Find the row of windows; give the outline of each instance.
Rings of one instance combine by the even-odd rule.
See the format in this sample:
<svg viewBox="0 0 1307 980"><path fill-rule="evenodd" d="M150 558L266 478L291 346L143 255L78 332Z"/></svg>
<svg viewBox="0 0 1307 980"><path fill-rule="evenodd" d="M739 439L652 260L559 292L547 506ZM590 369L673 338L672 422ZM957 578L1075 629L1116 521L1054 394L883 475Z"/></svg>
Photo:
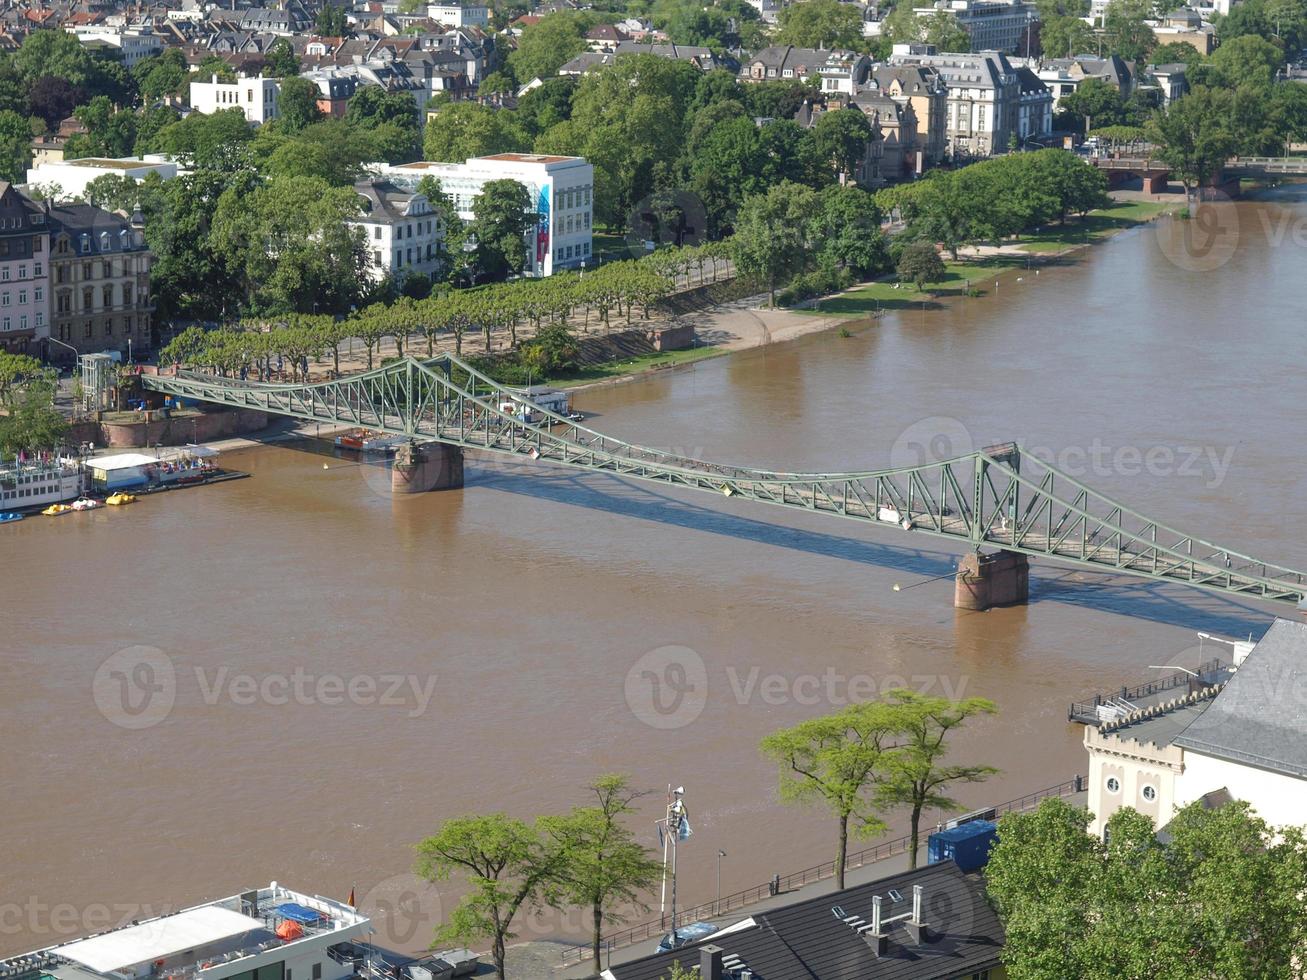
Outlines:
<svg viewBox="0 0 1307 980"><path fill-rule="evenodd" d="M73 313L73 290L59 290L56 295L56 312L61 313ZM95 308L97 296L93 288L88 287L82 290L79 312L90 312ZM111 284L107 284L98 292L101 308L109 308L114 306L115 287ZM136 295L131 284L122 284L118 294L121 298L120 306L131 306Z"/></svg>
<svg viewBox="0 0 1307 980"><path fill-rule="evenodd" d="M554 261L560 262L577 258L582 258L590 255L591 244L587 242L576 246L560 246L555 249Z"/></svg>
<svg viewBox="0 0 1307 980"><path fill-rule="evenodd" d="M423 254L423 247L419 245L417 249L417 257L414 259L414 249L410 247L402 251L396 251L393 258L393 266L397 268L434 259L436 255L434 245L428 243L425 247L425 258ZM385 265L382 252L378 250L373 252L373 264L379 268Z"/></svg>
<svg viewBox="0 0 1307 980"><path fill-rule="evenodd" d="M116 324L115 318L107 317L99 325L101 335L105 338L114 337ZM83 339L92 340L96 337L96 321L88 320L83 327ZM135 327L135 317L128 316L121 319L121 326L124 336L131 335ZM61 325L59 330L61 339L65 341L69 341L72 330L68 325ZM148 318L142 317L140 323L141 332L146 331L148 324Z"/></svg>
<svg viewBox="0 0 1307 980"><path fill-rule="evenodd" d="M568 215L565 221L559 223L563 226L558 228L558 234L568 234L585 230L590 229L591 225L591 216L588 211L583 214L575 215Z"/></svg>
<svg viewBox="0 0 1307 980"><path fill-rule="evenodd" d="M1150 802L1155 801L1157 794L1156 787L1149 785L1144 785L1141 790L1141 795L1144 800ZM1114 794L1119 793L1121 788L1120 781L1114 776L1109 776L1106 781L1105 785L1108 792Z"/></svg>
<svg viewBox="0 0 1307 980"><path fill-rule="evenodd" d="M426 220L399 226L395 226L394 240L412 239L415 234L431 234L438 226L434 220ZM382 236L382 226L378 225L373 228L375 240L380 240Z"/></svg>
<svg viewBox="0 0 1307 980"><path fill-rule="evenodd" d="M14 329L14 318L7 315L0 318L0 331L7 332ZM25 314L17 317L17 330L22 331L29 329L29 317ZM34 314L35 320L35 327L39 328L44 326L44 314L39 312Z"/></svg>
<svg viewBox="0 0 1307 980"><path fill-rule="evenodd" d="M0 267L0 282L6 282L11 280L11 268L7 265ZM17 274L16 278L21 281L28 278L28 267L25 263L17 266ZM45 274L42 262L35 262L33 265L33 278L41 278Z"/></svg>
<svg viewBox="0 0 1307 980"><path fill-rule="evenodd" d="M99 278L116 278L132 274L136 267L133 258L125 257L119 260L103 260L98 263L91 261L82 261L80 279L84 281ZM74 267L72 263L64 264L56 264L53 270L56 285L74 281L72 271ZM141 271L148 271L148 260L143 258L141 262ZM38 262L35 271L35 276L40 277L42 271Z"/></svg>
<svg viewBox="0 0 1307 980"><path fill-rule="evenodd" d="M589 206L591 202L591 189L587 187L559 191L557 195L558 199L558 206L560 210Z"/></svg>
<svg viewBox="0 0 1307 980"><path fill-rule="evenodd" d="M0 239L0 257L7 257L12 256L20 258L25 258L32 254L43 252L42 237L33 235L30 240L30 253L29 249L29 241L27 237L22 237L14 239Z"/></svg>
<svg viewBox="0 0 1307 980"><path fill-rule="evenodd" d="M27 305L29 292L25 289L18 290L16 299L17 305ZM11 305L11 291L5 290L0 295L0 307L7 307ZM44 296L44 291L42 287L38 287L33 290L33 302L39 303L43 302Z"/></svg>

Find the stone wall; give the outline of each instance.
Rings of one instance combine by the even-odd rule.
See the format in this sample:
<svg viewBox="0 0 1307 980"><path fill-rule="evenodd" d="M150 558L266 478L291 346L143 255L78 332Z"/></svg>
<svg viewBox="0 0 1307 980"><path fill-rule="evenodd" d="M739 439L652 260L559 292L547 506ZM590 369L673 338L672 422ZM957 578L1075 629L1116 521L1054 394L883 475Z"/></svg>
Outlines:
<svg viewBox="0 0 1307 980"><path fill-rule="evenodd" d="M162 418L157 410L148 412L149 419L125 421L103 421L87 420L73 424L70 437L73 442L93 442L97 447L120 448L142 448L159 444L166 446L184 445L195 441L203 443L254 432L267 427L270 419L266 412L249 409L224 409L202 413Z"/></svg>

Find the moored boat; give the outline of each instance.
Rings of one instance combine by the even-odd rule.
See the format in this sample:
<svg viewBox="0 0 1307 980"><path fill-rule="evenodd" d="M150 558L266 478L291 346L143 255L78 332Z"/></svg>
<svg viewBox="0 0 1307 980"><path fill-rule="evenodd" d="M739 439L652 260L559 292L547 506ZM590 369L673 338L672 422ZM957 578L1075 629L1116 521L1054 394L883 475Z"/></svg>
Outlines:
<svg viewBox="0 0 1307 980"><path fill-rule="evenodd" d="M106 498L105 503L114 506L119 506L129 504L135 502L137 498L132 494L119 491L112 494Z"/></svg>
<svg viewBox="0 0 1307 980"><path fill-rule="evenodd" d="M46 516L58 516L72 511L73 507L69 505L61 503L57 503L51 505L40 512Z"/></svg>
<svg viewBox="0 0 1307 980"><path fill-rule="evenodd" d="M13 523L22 520L25 515L17 512L0 512L0 524L7 523Z"/></svg>
<svg viewBox="0 0 1307 980"><path fill-rule="evenodd" d="M102 502L93 498L83 497L74 501L71 506L72 510L81 511L96 509L103 506Z"/></svg>

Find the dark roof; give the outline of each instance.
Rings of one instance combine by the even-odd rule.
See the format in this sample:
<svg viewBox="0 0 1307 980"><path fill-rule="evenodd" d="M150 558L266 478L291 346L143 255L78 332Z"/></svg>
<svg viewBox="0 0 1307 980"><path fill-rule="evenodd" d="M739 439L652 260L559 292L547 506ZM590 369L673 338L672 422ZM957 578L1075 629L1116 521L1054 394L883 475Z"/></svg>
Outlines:
<svg viewBox="0 0 1307 980"><path fill-rule="evenodd" d="M1205 712L1173 741L1191 751L1307 779L1307 698L1302 697L1307 688L1307 623L1278 619L1250 652Z"/></svg>
<svg viewBox="0 0 1307 980"><path fill-rule="evenodd" d="M69 236L74 256L81 256L143 251L146 247L143 240L138 242L132 220L121 215L88 204L57 204L50 207L48 213L52 244L65 234Z"/></svg>
<svg viewBox="0 0 1307 980"><path fill-rule="evenodd" d="M34 230L42 234L45 230L45 214L39 204L28 198L7 181L0 181L0 236L29 235Z"/></svg>
<svg viewBox="0 0 1307 980"><path fill-rule="evenodd" d="M970 975L997 966L1004 939L1003 928L988 901L980 877L965 875L953 862L932 865L755 915L696 944L608 968L604 975L615 980L659 980L667 975L676 960L687 970L699 963L703 945L721 947L726 963L736 965L723 976L737 977L744 967L765 980L933 980ZM885 954L878 957L873 947L857 930L858 920L871 922L873 896L882 896L882 913L887 919L911 910L914 884L923 887L923 918L927 925L927 942L915 944L903 920L884 927L890 936ZM891 889L901 897L891 901Z"/></svg>
<svg viewBox="0 0 1307 980"><path fill-rule="evenodd" d="M404 220L408 217L406 210L415 195L398 187L389 181L374 179L366 179L354 183L354 189L363 199L363 220L373 223L391 223Z"/></svg>

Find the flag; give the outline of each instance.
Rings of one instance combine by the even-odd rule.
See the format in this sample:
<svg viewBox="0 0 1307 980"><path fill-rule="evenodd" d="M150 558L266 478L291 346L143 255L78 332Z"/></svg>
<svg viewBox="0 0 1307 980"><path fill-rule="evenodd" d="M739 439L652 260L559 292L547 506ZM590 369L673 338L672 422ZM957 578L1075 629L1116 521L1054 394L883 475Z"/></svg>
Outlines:
<svg viewBox="0 0 1307 980"><path fill-rule="evenodd" d="M682 814L681 818L678 825L678 840L683 841L688 840L693 832L689 824L688 815Z"/></svg>
<svg viewBox="0 0 1307 980"><path fill-rule="evenodd" d="M355 895L355 889L352 884L347 904L352 908L356 908Z"/></svg>

